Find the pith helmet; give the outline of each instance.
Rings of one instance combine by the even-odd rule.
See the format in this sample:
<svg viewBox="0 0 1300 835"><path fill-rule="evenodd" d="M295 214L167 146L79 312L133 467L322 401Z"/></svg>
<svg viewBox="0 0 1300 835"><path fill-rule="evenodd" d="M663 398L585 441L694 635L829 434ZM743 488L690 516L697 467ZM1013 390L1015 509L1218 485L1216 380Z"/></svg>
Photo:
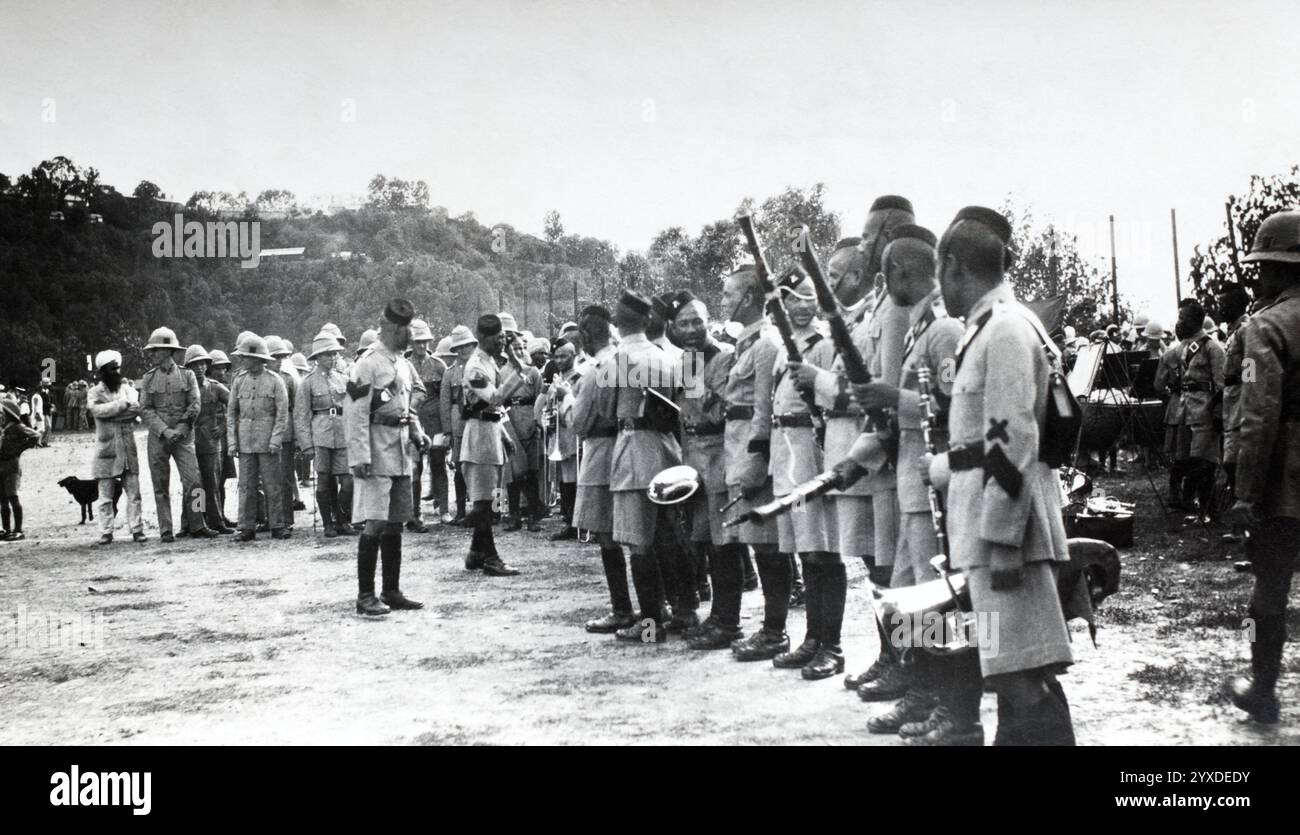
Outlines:
<svg viewBox="0 0 1300 835"><path fill-rule="evenodd" d="M250 334L241 342L235 352L237 355L270 361L275 358L269 354L266 341L261 337L254 334Z"/></svg>
<svg viewBox="0 0 1300 835"><path fill-rule="evenodd" d="M231 365L231 362L225 352L218 349L213 349L209 354L212 364L214 367Z"/></svg>
<svg viewBox="0 0 1300 835"><path fill-rule="evenodd" d="M296 352L291 356L290 361L294 368L300 372L305 373L309 372L311 370L306 357L301 352Z"/></svg>
<svg viewBox="0 0 1300 835"><path fill-rule="evenodd" d="M359 356L371 349L378 339L378 331L375 329L369 329L363 332L358 343L357 355Z"/></svg>
<svg viewBox="0 0 1300 835"><path fill-rule="evenodd" d="M265 339L266 347L273 358L289 356L292 352L288 350L283 339L276 335L268 335Z"/></svg>
<svg viewBox="0 0 1300 835"><path fill-rule="evenodd" d="M1264 220L1256 233L1250 253L1242 260L1247 262L1266 261L1289 263L1300 263L1300 211L1292 210L1275 213Z"/></svg>
<svg viewBox="0 0 1300 835"><path fill-rule="evenodd" d="M450 341L449 348L454 351L467 345L477 345L477 340L469 328L464 325L459 325L454 328L449 337Z"/></svg>
<svg viewBox="0 0 1300 835"><path fill-rule="evenodd" d="M429 327L426 321L422 319L413 319L410 323L411 335L410 339L414 342L425 341L433 341L433 336Z"/></svg>
<svg viewBox="0 0 1300 835"><path fill-rule="evenodd" d="M174 332L170 328L160 327L152 331L147 344L144 348L145 350L164 349L180 350L184 347L180 345Z"/></svg>
<svg viewBox="0 0 1300 835"><path fill-rule="evenodd" d="M207 361L211 362L212 358L200 344L193 344L187 348L184 357L183 365L188 366L193 362L200 361Z"/></svg>
<svg viewBox="0 0 1300 835"><path fill-rule="evenodd" d="M503 312L497 315L501 322L502 330L518 334L520 333L516 319L512 314Z"/></svg>
<svg viewBox="0 0 1300 835"><path fill-rule="evenodd" d="M450 357L455 356L455 352L451 348L451 337L447 336L442 338L438 343L434 353L440 357Z"/></svg>
<svg viewBox="0 0 1300 835"><path fill-rule="evenodd" d="M332 336L338 341L340 345L347 345L347 340L338 326L333 323L327 323L321 327L321 332Z"/></svg>
<svg viewBox="0 0 1300 835"><path fill-rule="evenodd" d="M323 332L315 337L311 347L310 358L314 359L321 354L331 352L338 352L343 350L335 337Z"/></svg>

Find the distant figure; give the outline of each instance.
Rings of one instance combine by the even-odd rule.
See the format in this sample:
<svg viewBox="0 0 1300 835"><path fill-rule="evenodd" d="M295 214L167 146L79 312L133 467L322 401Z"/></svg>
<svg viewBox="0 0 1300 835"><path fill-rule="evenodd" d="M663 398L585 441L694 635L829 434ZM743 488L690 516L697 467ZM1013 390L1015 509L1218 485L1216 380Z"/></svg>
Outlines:
<svg viewBox="0 0 1300 835"><path fill-rule="evenodd" d="M130 381L123 378L120 368L121 354L113 350L103 350L95 356L95 365L101 381L88 392L88 407L96 419L96 451L92 466L92 475L98 482L98 506L101 536L98 545L112 544L115 524L114 494L116 481L120 478L126 501L127 524L136 543L146 542L142 522L142 500L139 482L140 471L134 429L141 415L140 398Z"/></svg>
<svg viewBox="0 0 1300 835"><path fill-rule="evenodd" d="M0 404L0 480L0 516L3 526L0 541L17 541L25 539L23 531L23 510L19 497L21 479L20 456L24 451L39 444L39 433L24 424L22 420L18 401L12 394L6 393Z"/></svg>

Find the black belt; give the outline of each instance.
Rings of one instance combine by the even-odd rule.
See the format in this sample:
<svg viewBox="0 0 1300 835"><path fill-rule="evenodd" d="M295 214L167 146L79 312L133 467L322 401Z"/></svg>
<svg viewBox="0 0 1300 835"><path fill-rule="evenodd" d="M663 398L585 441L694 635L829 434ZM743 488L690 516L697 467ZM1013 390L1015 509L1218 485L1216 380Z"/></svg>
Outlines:
<svg viewBox="0 0 1300 835"><path fill-rule="evenodd" d="M981 468L984 462L985 452L983 445L971 445L951 448L948 453L949 469L954 472Z"/></svg>
<svg viewBox="0 0 1300 835"><path fill-rule="evenodd" d="M1213 386L1211 383L1193 382L1186 382L1182 384L1182 391L1187 392L1209 392L1213 390Z"/></svg>
<svg viewBox="0 0 1300 835"><path fill-rule="evenodd" d="M337 415L341 415L342 411L341 407L331 407L327 409L312 410L313 415L318 415L327 414L332 416Z"/></svg>
<svg viewBox="0 0 1300 835"><path fill-rule="evenodd" d="M371 413L369 422L386 426L405 426L409 425L410 420L408 416L400 416L388 414L381 414Z"/></svg>
<svg viewBox="0 0 1300 835"><path fill-rule="evenodd" d="M511 407L516 406L529 405L533 405L535 401L535 398L513 398L507 401L507 405Z"/></svg>
<svg viewBox="0 0 1300 835"><path fill-rule="evenodd" d="M812 428L814 424L811 414L805 413L796 413L798 414L776 415L772 416L772 426L782 428Z"/></svg>
<svg viewBox="0 0 1300 835"><path fill-rule="evenodd" d="M617 437L618 431L618 426L609 426L607 427L593 427L590 432L584 436L586 439L609 438Z"/></svg>
<svg viewBox="0 0 1300 835"><path fill-rule="evenodd" d="M713 436L722 435L725 430L725 423L721 422L706 422L693 425L683 424L683 434L695 436Z"/></svg>
<svg viewBox="0 0 1300 835"><path fill-rule="evenodd" d="M859 408L852 408L848 409L834 409L828 410L823 413L826 419L846 418L860 418L865 417L865 412Z"/></svg>
<svg viewBox="0 0 1300 835"><path fill-rule="evenodd" d="M499 422L502 418L501 412L481 411L464 417L467 420L481 420L487 422Z"/></svg>
<svg viewBox="0 0 1300 835"><path fill-rule="evenodd" d="M645 418L621 418L619 421L619 429L623 431L638 431L643 430L654 431L664 433L671 433L672 429L653 420Z"/></svg>
<svg viewBox="0 0 1300 835"><path fill-rule="evenodd" d="M1242 376L1239 374L1234 374L1230 375L1225 375L1224 384L1227 386L1241 385L1242 381Z"/></svg>
<svg viewBox="0 0 1300 835"><path fill-rule="evenodd" d="M725 420L729 421L738 420L752 420L755 409L751 406L736 405L728 407L725 414Z"/></svg>

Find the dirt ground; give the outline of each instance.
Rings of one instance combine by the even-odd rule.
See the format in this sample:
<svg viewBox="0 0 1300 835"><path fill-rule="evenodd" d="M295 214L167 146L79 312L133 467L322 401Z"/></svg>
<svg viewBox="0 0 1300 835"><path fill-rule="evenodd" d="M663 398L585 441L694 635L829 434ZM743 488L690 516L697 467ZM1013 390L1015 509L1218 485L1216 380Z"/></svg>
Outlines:
<svg viewBox="0 0 1300 835"><path fill-rule="evenodd" d="M404 537L403 589L427 607L370 622L355 615L355 541L313 535L310 512L299 514L291 541L159 543L148 473L143 474L147 545L121 541L108 548L93 547L98 529L78 523L77 505L55 481L67 474L88 476L92 437L56 434L53 446L23 456L27 541L0 547L0 744L360 744L897 744L896 738L868 735L865 720L888 705L864 705L836 679L812 683L766 664L737 664L727 652L693 653L676 637L666 645L626 645L582 631L581 622L604 612L607 600L595 546L544 541L559 523L550 519L545 534L497 534L500 551L522 574L496 580L462 569L469 531L448 527ZM1239 633L1250 577L1234 572L1216 532L1167 534L1144 476L1100 481L1098 488L1139 504L1138 547L1123 551L1122 591L1101 607L1096 649L1082 623L1072 625L1077 662L1064 680L1081 744L1298 744L1300 736L1300 652L1288 647L1283 725L1270 731L1251 724L1217 694L1222 676L1245 668L1249 646ZM863 566L852 564L845 640L850 669L858 670L874 657L876 639L862 586ZM28 624L46 617L103 624L102 645L48 647L14 630L20 611ZM746 594L743 625L748 631L761 621L761 595ZM990 742L996 717L993 696L984 697L985 727ZM789 628L796 641L803 633L803 610L794 610Z"/></svg>

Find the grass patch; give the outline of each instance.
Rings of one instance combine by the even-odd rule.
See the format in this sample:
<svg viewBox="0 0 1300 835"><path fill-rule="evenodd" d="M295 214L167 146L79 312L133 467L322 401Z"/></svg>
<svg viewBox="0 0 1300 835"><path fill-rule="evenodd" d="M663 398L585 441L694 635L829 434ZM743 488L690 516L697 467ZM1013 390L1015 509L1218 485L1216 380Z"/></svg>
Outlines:
<svg viewBox="0 0 1300 835"><path fill-rule="evenodd" d="M119 604L97 607L93 611L97 613L106 614L110 614L125 611L144 611L153 610L161 608L168 603L164 601L139 601L141 602Z"/></svg>

